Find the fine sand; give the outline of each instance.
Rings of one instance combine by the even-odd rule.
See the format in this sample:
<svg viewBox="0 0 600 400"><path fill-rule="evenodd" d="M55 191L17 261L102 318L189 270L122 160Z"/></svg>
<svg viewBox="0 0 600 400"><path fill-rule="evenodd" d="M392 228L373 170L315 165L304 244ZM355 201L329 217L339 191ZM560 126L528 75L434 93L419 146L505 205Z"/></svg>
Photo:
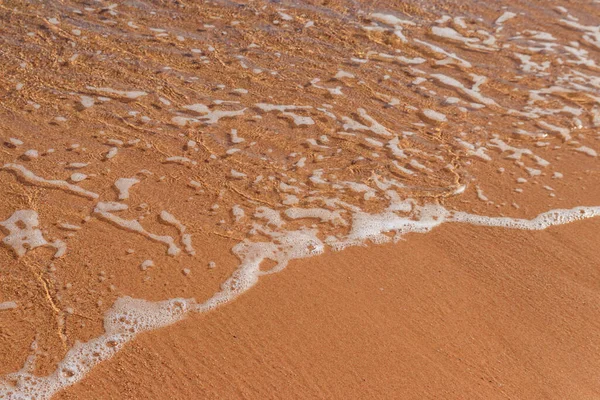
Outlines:
<svg viewBox="0 0 600 400"><path fill-rule="evenodd" d="M346 250L292 263L285 272L262 280L256 289L216 312L194 316L174 326L143 335L108 362L103 363L78 384L57 395L56 399L187 399L196 398L219 399L314 398L361 399L592 399L600 395L597 373L600 368L600 308L598 244L600 221L591 220L534 232L527 232L447 224L426 235L413 235L401 243Z"/></svg>
<svg viewBox="0 0 600 400"><path fill-rule="evenodd" d="M600 1L353 1L140 1L128 2L52 0L41 2L0 1L0 400L180 399L600 399L600 162Z"/></svg>

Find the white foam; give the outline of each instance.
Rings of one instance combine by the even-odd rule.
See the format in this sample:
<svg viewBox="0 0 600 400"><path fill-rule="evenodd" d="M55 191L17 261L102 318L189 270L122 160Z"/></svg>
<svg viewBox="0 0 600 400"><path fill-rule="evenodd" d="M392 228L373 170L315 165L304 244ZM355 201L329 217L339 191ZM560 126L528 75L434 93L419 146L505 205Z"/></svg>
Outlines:
<svg viewBox="0 0 600 400"><path fill-rule="evenodd" d="M280 212L264 206L262 206L257 208L255 214L254 212L254 217L261 219L267 220L267 225L272 225L278 228L282 227L286 223L281 219Z"/></svg>
<svg viewBox="0 0 600 400"><path fill-rule="evenodd" d="M316 78L311 81L311 85L317 88L326 90L332 95L340 96L345 94L341 91L341 86L338 86L334 88L324 87L326 86L317 85L317 83L321 80L317 78Z"/></svg>
<svg viewBox="0 0 600 400"><path fill-rule="evenodd" d="M401 165L400 164L397 160L393 160L392 162L395 167L401 172L404 174L409 175L414 175L415 173L415 172Z"/></svg>
<svg viewBox="0 0 600 400"><path fill-rule="evenodd" d="M283 12L279 11L278 13L282 20L287 21L292 21L294 18L288 14L287 14Z"/></svg>
<svg viewBox="0 0 600 400"><path fill-rule="evenodd" d="M385 235L386 232L396 232L397 236L410 232L416 232L423 233L442 223L447 213L442 207L436 206L427 206L430 208L435 208L436 212L432 213L439 218L435 219L427 216L428 208L424 209L424 214L425 218L414 220L404 216L399 216L394 212L388 211L378 214L371 214L363 212L358 212L353 215L351 232L341 241L337 240L328 242L335 248L342 249L348 246L361 244L368 239L376 243L382 243L390 241L390 237Z"/></svg>
<svg viewBox="0 0 600 400"><path fill-rule="evenodd" d="M232 129L230 133L231 138L231 142L234 144L238 144L244 142L245 140L245 139L238 136L238 132L236 129Z"/></svg>
<svg viewBox="0 0 600 400"><path fill-rule="evenodd" d="M240 222L245 216L245 212L243 208L236 204L232 208L232 213L235 220L235 222Z"/></svg>
<svg viewBox="0 0 600 400"><path fill-rule="evenodd" d="M376 191L371 187L365 184L356 182L346 181L341 181L337 184L345 186L358 193L364 193L363 199L368 200L372 199L376 197Z"/></svg>
<svg viewBox="0 0 600 400"><path fill-rule="evenodd" d="M523 155L527 155L534 159L538 165L545 167L550 164L548 161L536 155L529 149L519 148L509 145L502 140L497 137L493 137L495 138L490 139L490 147L498 148L502 152L513 152L505 158L517 160L520 160Z"/></svg>
<svg viewBox="0 0 600 400"><path fill-rule="evenodd" d="M192 235L188 233L183 234L182 232L181 237L181 242L183 246L186 253L191 255L195 255L197 253L196 252L193 246L192 239Z"/></svg>
<svg viewBox="0 0 600 400"><path fill-rule="evenodd" d="M88 163L81 163L75 162L73 163L69 163L67 167L70 169L80 169L85 167L89 165Z"/></svg>
<svg viewBox="0 0 600 400"><path fill-rule="evenodd" d="M60 189L70 193L92 199L97 199L99 195L93 192L88 191L78 186L74 185L62 180L48 180L38 176L20 164L10 163L5 165L0 169L12 172L21 179L30 184L44 187Z"/></svg>
<svg viewBox="0 0 600 400"><path fill-rule="evenodd" d="M411 166L416 169L422 170L428 172L433 172L431 169L420 163L420 162L415 159L411 159L409 162L410 166Z"/></svg>
<svg viewBox="0 0 600 400"><path fill-rule="evenodd" d="M75 342L74 346L69 350L54 372L47 376L42 377L35 375L30 371L27 364L21 371L5 375L6 381L0 381L0 398L14 400L26 400L31 399L48 400L58 391L79 381L94 367L101 362L110 358L120 350L139 333L170 325L182 319L196 303L192 300L178 299L156 302L126 297L117 299L104 318L104 334L85 343Z"/></svg>
<svg viewBox="0 0 600 400"><path fill-rule="evenodd" d="M192 111L199 114L205 114L196 118L175 117L171 120L177 124L183 126L187 124L187 122L204 122L208 124L216 124L221 118L231 118L243 115L246 109L236 110L237 111L217 110L212 110L203 104L197 103L198 104L187 105L183 107L186 110Z"/></svg>
<svg viewBox="0 0 600 400"><path fill-rule="evenodd" d="M234 169L231 169L230 171L230 175L232 178L239 179L247 177L247 175L246 174L241 172Z"/></svg>
<svg viewBox="0 0 600 400"><path fill-rule="evenodd" d="M594 217L600 216L600 207L576 207L571 209L558 209L542 213L531 220L505 217L490 217L471 214L463 212L454 212L449 220L451 222L457 222L492 227L499 227L526 230L543 230L552 226L565 224Z"/></svg>
<svg viewBox="0 0 600 400"><path fill-rule="evenodd" d="M39 247L48 246L56 248L55 258L62 256L66 249L65 244L58 240L50 244L43 236L42 231L38 228L39 224L38 215L36 211L32 210L17 210L7 219L0 222L0 225L10 233L3 238L2 242L13 250L18 257L22 257L29 251Z"/></svg>
<svg viewBox="0 0 600 400"><path fill-rule="evenodd" d="M162 243L168 247L167 254L174 256L180 254L180 249L175 245L174 240L171 236L154 234L145 230L138 220L127 220L113 214L113 212L118 212L128 209L127 205L121 203L109 202L99 202L95 207L94 212L99 218L111 223L121 229L139 234L151 240Z"/></svg>
<svg viewBox="0 0 600 400"><path fill-rule="evenodd" d="M325 245L316 237L316 230L301 229L296 231L285 231L280 233L272 232L265 232L277 241L277 245L272 242L252 242L245 240L236 245L231 251L241 260L238 269L221 286L221 290L210 299L196 307L197 311L204 312L215 308L231 301L255 285L261 275L278 272L285 268L290 260L309 257L322 253ZM261 271L260 267L262 262L267 259L275 261L276 265L268 271Z"/></svg>
<svg viewBox="0 0 600 400"><path fill-rule="evenodd" d="M166 158L163 163L171 163L184 165L189 164L195 165L197 162L187 157L181 156L173 156Z"/></svg>
<svg viewBox="0 0 600 400"><path fill-rule="evenodd" d="M282 203L284 205L294 205L299 203L299 200L297 196L289 194L286 194Z"/></svg>
<svg viewBox="0 0 600 400"><path fill-rule="evenodd" d="M92 90L106 94L110 95L114 95L118 97L124 97L128 99L137 99L143 96L147 96L147 93L143 91L125 91L117 90L110 88L102 87L104 88L98 88L91 86L87 86L87 90Z"/></svg>
<svg viewBox="0 0 600 400"><path fill-rule="evenodd" d="M0 311L12 310L13 309L17 308L17 303L13 301L7 301L0 303Z"/></svg>
<svg viewBox="0 0 600 400"><path fill-rule="evenodd" d="M491 161L492 160L490 156L486 154L487 149L484 147L476 147L476 146L472 144L457 138L456 140L459 144L459 145L465 149L468 156L475 156L480 158L483 160L487 161Z"/></svg>
<svg viewBox="0 0 600 400"><path fill-rule="evenodd" d="M280 182L279 185L279 187L282 191L287 192L299 193L302 192L302 189L296 186L287 184L284 182Z"/></svg>
<svg viewBox="0 0 600 400"><path fill-rule="evenodd" d="M424 109L422 112L424 117L428 120L436 122L447 122L447 117L443 114L434 110L428 109Z"/></svg>
<svg viewBox="0 0 600 400"><path fill-rule="evenodd" d="M229 302L253 286L262 275L279 271L292 259L312 256L323 251L325 242L336 248L397 239L407 232L424 233L446 222L531 229L578 219L570 210L555 210L530 220L481 216L448 210L437 204L423 206L397 193L432 193L432 197L461 194L476 180L466 170L470 164L482 165L464 154L490 162L493 158L509 158L521 171L520 176L545 176L541 169L528 167L531 159L541 167L550 164L530 151L541 135L530 127L533 122L505 118L506 126L486 126L486 118L502 118L505 113L534 118L551 115L554 125L542 129L567 136L572 129L587 128L572 135L578 140L562 146L564 152L579 151L596 156L596 151L581 144L591 145L592 135L586 124L599 118L588 118L599 83L593 75L578 75L574 65L594 69L593 54L587 51L595 42L594 28L568 23L569 28L581 30L580 44L573 41L564 52L552 35L526 30L507 40L501 34L503 23L517 14L507 12L496 20L496 37L479 27L491 24L475 17L444 17L437 21L445 26L413 29L414 23L389 14L360 12L358 21L371 18L374 22L356 35L357 43L364 39L374 41L365 48L356 48L331 70L336 75L325 83L309 78L282 89L293 91L294 103L311 105L281 105L261 103L280 100L280 94L260 91L261 82L270 76L257 66L254 56L264 54L252 43L240 60L247 78L246 89L229 89L237 85L224 75L227 85L201 81L201 68L194 77L175 67L160 68L190 86L186 90L152 87L152 105L113 104L139 124L142 110L154 113L152 121L133 134L172 138L167 151L179 148L187 157L168 157L166 161L186 166L158 165L164 175L171 173L178 184L205 190L184 189L190 205L215 203L207 215L226 232L249 236L234 247L233 254L239 258L238 268L215 295L203 304L181 299L158 303L120 298L105 319L106 334L87 343L77 343L53 375L41 378L22 371L14 375L16 387L0 382L0 397L7 391L22 393L24 398L48 397L59 388L80 379L97 362L110 357L139 332L179 321L189 310L204 311ZM126 204L99 202L93 214L117 227L167 246L169 253L176 244L193 253L192 238L184 224L168 211L160 211L158 232L171 232L173 236L160 236L142 228L142 218L129 220L116 216L127 208ZM482 50L477 59L477 71L485 71L486 52L503 47L505 56L520 60L523 70L535 73L550 71L547 61L556 62L557 84L570 86L568 90L555 86L526 92L543 81L520 73L510 80L467 73L471 64L460 56L473 56L465 47ZM192 167L207 155L208 169L221 168L223 182L240 187L237 196L202 180L202 169ZM207 63L228 62L226 39L217 49L206 44L211 57L202 57L205 50L192 49L193 60ZM284 9L264 10L270 15L292 23L284 25L301 33L307 15L289 15ZM158 35L189 43L174 50L188 52L195 35L153 27ZM521 111L507 110L483 94L488 90L516 104L530 99ZM96 146L82 138L81 146L66 149L92 161ZM285 142L290 134L272 121L283 119L304 129L293 129L291 139L301 147L291 149ZM264 177L243 164L251 157L275 169ZM98 177L80 185L102 184L111 163L92 164ZM512 186L551 188L535 178L529 184L515 185L518 175L503 161ZM221 127L189 127L194 124L215 124L225 117L250 117ZM237 30L219 32L230 20L216 18L213 25L203 26L225 36ZM461 126L435 127L414 120L418 115L432 123L454 120ZM108 88L99 88L122 100L142 98ZM57 227L85 235L88 228L57 222ZM423 34L436 37L447 49L413 38ZM130 138L118 131L123 140L110 139L102 144L118 149ZM115 183L121 201L128 198L129 182ZM193 266L180 264L174 271L199 276ZM107 98L80 96L84 109L88 98L97 107ZM274 53L283 64L295 68L288 54ZM154 262L131 257L127 258L144 269ZM18 157L23 152L7 144L6 155ZM554 158L558 146L536 150ZM264 127L275 144L265 144L260 133ZM474 186L479 200L491 202L479 186ZM210 98L219 91L238 102ZM233 198L247 199L230 209L224 208ZM266 197L253 199L243 193L255 190ZM533 41L554 41L558 47L545 47ZM338 154L355 161L353 165L338 162ZM379 214L364 212L372 206L385 210ZM233 125L252 143L243 144ZM506 94L510 88L525 88L523 93ZM347 108L358 100L364 102L364 108ZM146 218L153 207L139 205ZM419 176L434 187L419 187ZM203 271L218 276L228 269ZM167 114L167 122L186 127L160 125ZM49 157L30 164L44 166ZM579 106L553 106L565 101ZM506 133L505 143L494 132ZM411 91L393 98L399 89ZM407 132L407 124L415 126L415 132ZM320 104L325 96L333 105ZM498 166L486 165L484 169L494 171ZM166 92L173 100L158 97ZM65 115L74 124L74 114ZM357 204L347 204L335 195ZM403 85L412 80L417 87ZM205 102L179 106L187 98L187 103ZM392 55L380 52L386 47ZM122 155L134 154L129 148ZM421 71L413 65L424 64ZM72 173L70 183L77 182ZM475 197L472 189L467 198Z"/></svg>
<svg viewBox="0 0 600 400"><path fill-rule="evenodd" d="M302 157L294 164L296 167L301 168L305 167L305 163L307 159L306 157Z"/></svg>
<svg viewBox="0 0 600 400"><path fill-rule="evenodd" d="M189 254L194 255L195 251L193 247L191 234L186 233L187 227L182 223L173 215L167 211L163 210L159 216L160 220L164 223L176 227L179 232L180 236L180 240L184 247L184 250Z"/></svg>
<svg viewBox="0 0 600 400"><path fill-rule="evenodd" d="M80 173L73 173L70 177L69 179L73 182L77 183L87 179L88 176L86 174Z"/></svg>
<svg viewBox="0 0 600 400"><path fill-rule="evenodd" d="M476 190L478 199L482 201L487 202L489 201L489 199L484 193L482 189L478 186L476 186Z"/></svg>
<svg viewBox="0 0 600 400"><path fill-rule="evenodd" d="M525 72L534 72L541 73L547 70L551 65L550 61L543 61L542 63L538 63L531 61L532 56L530 55L522 54L518 53L514 53L515 57L521 61L521 69Z"/></svg>
<svg viewBox="0 0 600 400"><path fill-rule="evenodd" d="M525 169L528 173L529 175L533 177L534 176L538 176L542 174L541 170L529 167L525 167Z"/></svg>
<svg viewBox="0 0 600 400"><path fill-rule="evenodd" d="M398 136L396 136L388 142L387 146L391 151L394 156L401 159L407 158L407 156L403 150L399 148L399 144L400 140Z"/></svg>
<svg viewBox="0 0 600 400"><path fill-rule="evenodd" d="M340 79L346 78L350 79L354 79L356 77L353 74L342 70L338 70L338 71L334 77L334 78L339 80Z"/></svg>
<svg viewBox="0 0 600 400"><path fill-rule="evenodd" d="M505 11L501 16L496 19L495 24L497 25L501 25L508 20L515 17L518 14L512 13L514 12Z"/></svg>
<svg viewBox="0 0 600 400"><path fill-rule="evenodd" d="M153 260L149 259L145 260L140 264L140 269L144 271L151 267L155 266Z"/></svg>
<svg viewBox="0 0 600 400"><path fill-rule="evenodd" d="M586 146L581 146L579 147L574 149L575 151L583 153L588 155L592 157L597 157L597 152L594 150Z"/></svg>
<svg viewBox="0 0 600 400"><path fill-rule="evenodd" d="M17 147L23 145L24 143L22 140L15 138L10 137L5 143L9 144L12 147Z"/></svg>
<svg viewBox="0 0 600 400"><path fill-rule="evenodd" d="M385 23L386 24L395 26L402 25L415 26L416 24L412 21L399 18L391 14L377 13L372 13L367 16L373 20Z"/></svg>
<svg viewBox="0 0 600 400"><path fill-rule="evenodd" d="M291 110L302 110L311 109L311 106L282 105L277 105L262 103L257 103L256 106L260 109L267 112L274 111L278 111L282 113L282 115L292 118L294 124L299 126L304 125L314 125L314 121L311 117L301 116L297 114L290 111Z"/></svg>
<svg viewBox="0 0 600 400"><path fill-rule="evenodd" d="M386 242L392 239L384 233L396 232L396 239L402 235L411 232L424 233L446 222L457 222L483 226L530 230L542 230L551 226L564 224L576 221L600 216L600 207L576 207L572 209L561 209L545 212L530 220L506 217L490 217L461 212L451 212L438 205L426 205L415 207L413 214L409 216L400 216L396 213L387 211L379 214L370 214L362 212L358 212L353 215L352 228L349 234L343 239L330 239L327 243L338 249L342 249L347 246L361 244L366 240L370 240L376 243Z"/></svg>
<svg viewBox="0 0 600 400"><path fill-rule="evenodd" d="M140 180L133 178L120 178L115 181L114 185L118 192L118 196L119 200L124 200L129 198L129 191L131 187L140 182Z"/></svg>
<svg viewBox="0 0 600 400"><path fill-rule="evenodd" d="M104 158L107 160L114 158L117 154L118 152L118 148L116 147L112 147L107 151L109 152L105 153Z"/></svg>
<svg viewBox="0 0 600 400"><path fill-rule="evenodd" d="M322 222L327 222L331 223L335 225L345 225L348 223L342 218L340 210L332 211L326 209L320 208L289 208L284 211L284 213L288 218L295 219L309 218L318 219Z"/></svg>
<svg viewBox="0 0 600 400"><path fill-rule="evenodd" d="M498 105L495 101L482 95L479 91L467 88L460 82L455 79L442 74L431 74L431 76L443 84L452 87L456 89L465 95L470 99L486 105Z"/></svg>
<svg viewBox="0 0 600 400"><path fill-rule="evenodd" d="M371 124L370 126L364 125L348 117L341 117L344 122L343 129L347 130L348 129L352 130L363 131L367 130L382 136L392 136L392 133L385 127L368 114L362 107L357 109L359 116Z"/></svg>
<svg viewBox="0 0 600 400"><path fill-rule="evenodd" d="M473 64L459 57L454 53L449 52L445 50L440 47L418 39L414 39L415 42L420 44L426 47L435 53L446 56L447 58L443 60L436 61L436 65L443 65L451 63L455 63L460 66L466 68L471 68Z"/></svg>
<svg viewBox="0 0 600 400"><path fill-rule="evenodd" d="M23 158L27 160L31 160L35 159L39 157L39 154L37 150L33 149L29 149L23 153Z"/></svg>
<svg viewBox="0 0 600 400"><path fill-rule="evenodd" d="M469 38L462 35L455 30L449 27L439 27L435 26L431 28L434 35L451 41L456 41L461 42L467 44L476 43L480 41L478 38Z"/></svg>
<svg viewBox="0 0 600 400"><path fill-rule="evenodd" d="M70 231L76 231L81 230L81 226L76 225L67 223L59 223L58 226L59 228Z"/></svg>
<svg viewBox="0 0 600 400"><path fill-rule="evenodd" d="M425 58L419 57L410 58L403 56L396 56L394 60L400 63L400 64L417 65L425 63L427 61Z"/></svg>
<svg viewBox="0 0 600 400"><path fill-rule="evenodd" d="M92 107L95 103L94 99L92 97L88 96L83 96L82 94L81 99L81 103L84 108L88 108Z"/></svg>

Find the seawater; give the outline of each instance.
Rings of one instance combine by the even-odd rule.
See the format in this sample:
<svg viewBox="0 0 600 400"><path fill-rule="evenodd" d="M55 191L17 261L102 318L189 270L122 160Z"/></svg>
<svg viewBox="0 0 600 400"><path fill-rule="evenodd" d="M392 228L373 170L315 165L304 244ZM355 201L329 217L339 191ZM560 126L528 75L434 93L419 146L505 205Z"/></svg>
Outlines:
<svg viewBox="0 0 600 400"><path fill-rule="evenodd" d="M0 173L4 201L0 208L4 266L0 273L16 277L5 282L0 300L0 318L17 319L32 299L17 297L19 284L44 293L61 348L43 342L43 323L22 368L0 379L1 399L45 399L83 378L95 365L110 358L139 333L171 325L189 314L218 309L254 286L262 275L282 271L291 260L317 256L325 251L401 239L406 233L426 233L447 222L511 229L538 230L600 215L600 206L557 207L577 184L562 168L567 165L572 176L596 168L600 118L600 53L599 2L590 0L576 9L565 6L516 5L509 2L492 9L484 5L450 6L436 2L404 2L400 8L384 3L334 1L327 7L308 2L219 2L197 4L137 2L129 3L13 2L0 9L3 89ZM226 279L205 298L183 298L165 282L161 300L138 298L108 281L101 264L114 259L125 275L140 274L140 287L162 278L201 287L208 272L218 268L211 244L216 237L234 240L229 250L239 262ZM78 310L91 310L102 316L102 334L79 341L87 330ZM49 373L37 373L36 364L52 350L61 356ZM73 276L85 282L86 297L72 295ZM524 216L530 202L547 202L548 208ZM85 263L83 275L76 268Z"/></svg>

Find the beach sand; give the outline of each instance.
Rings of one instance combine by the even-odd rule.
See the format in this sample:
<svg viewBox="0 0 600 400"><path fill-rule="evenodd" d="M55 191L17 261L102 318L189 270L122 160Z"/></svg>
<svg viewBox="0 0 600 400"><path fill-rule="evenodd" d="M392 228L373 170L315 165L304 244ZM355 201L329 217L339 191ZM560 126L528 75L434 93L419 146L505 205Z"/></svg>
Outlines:
<svg viewBox="0 0 600 400"><path fill-rule="evenodd" d="M598 0L576 2L496 1L268 1L82 2L67 0L38 3L0 0L0 396L3 400L106 399L600 399L600 162L600 37Z"/></svg>
<svg viewBox="0 0 600 400"><path fill-rule="evenodd" d="M191 317L178 324L156 332L143 334L114 358L98 367L83 380L55 397L59 399L191 399L263 399L267 398L330 399L437 399L589 399L600 396L598 379L600 331L599 257L597 251L600 221L590 220L534 233L463 225L445 225L426 235L413 235L400 243L353 249L293 262L283 273L264 278L254 290L216 312Z"/></svg>

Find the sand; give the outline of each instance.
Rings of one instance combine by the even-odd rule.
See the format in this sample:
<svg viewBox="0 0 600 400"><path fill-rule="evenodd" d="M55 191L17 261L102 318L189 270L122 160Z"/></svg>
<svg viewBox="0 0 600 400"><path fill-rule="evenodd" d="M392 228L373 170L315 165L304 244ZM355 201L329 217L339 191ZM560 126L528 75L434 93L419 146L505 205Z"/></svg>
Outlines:
<svg viewBox="0 0 600 400"><path fill-rule="evenodd" d="M111 360L99 366L80 383L57 395L56 399L191 398L220 399L308 398L497 399L516 398L539 399L594 399L600 392L597 375L600 364L598 353L600 309L598 257L596 250L600 221L588 221L532 233L466 226L444 226L425 236L417 235L397 244L351 249L293 263L285 272L262 280L256 289L217 312L196 316L160 331L144 334Z"/></svg>
<svg viewBox="0 0 600 400"><path fill-rule="evenodd" d="M58 394L56 399L160 399L164 398L249 399L280 398L319 399L468 399L585 399L600 396L597 372L599 368L600 274L597 244L600 237L600 220L594 219L532 232L456 224L443 225L426 234L410 234L401 242L331 252L306 260L293 261L284 272L262 278L256 288L216 312L192 316L178 324L140 336L115 357L94 369L84 380ZM590 203L600 195L594 172L579 180L581 186L560 204L566 208L573 202Z"/></svg>
<svg viewBox="0 0 600 400"><path fill-rule="evenodd" d="M545 2L502 0L492 2L400 1L188 1L82 2L67 0L34 3L0 0L0 398L11 400L91 399L286 398L360 399L451 398L585 399L599 397L599 313L600 165L600 55L599 1Z"/></svg>

